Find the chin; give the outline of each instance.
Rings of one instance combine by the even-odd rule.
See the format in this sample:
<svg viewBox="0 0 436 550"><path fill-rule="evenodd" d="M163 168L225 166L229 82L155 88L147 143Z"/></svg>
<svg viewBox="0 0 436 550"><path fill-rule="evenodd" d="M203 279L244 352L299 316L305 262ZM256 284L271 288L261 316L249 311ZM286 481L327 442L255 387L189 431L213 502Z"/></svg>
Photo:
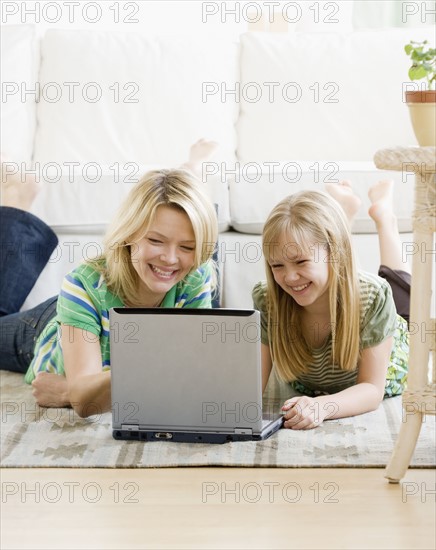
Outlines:
<svg viewBox="0 0 436 550"><path fill-rule="evenodd" d="M178 278L170 281L166 281L158 282L154 281L146 283L146 284L151 291L154 292L160 293L169 291L169 290L179 282Z"/></svg>
<svg viewBox="0 0 436 550"><path fill-rule="evenodd" d="M145 283L152 291L156 291L160 292L164 291L168 291L179 282L183 277L179 275L167 280L157 280L154 276L146 277L143 279Z"/></svg>

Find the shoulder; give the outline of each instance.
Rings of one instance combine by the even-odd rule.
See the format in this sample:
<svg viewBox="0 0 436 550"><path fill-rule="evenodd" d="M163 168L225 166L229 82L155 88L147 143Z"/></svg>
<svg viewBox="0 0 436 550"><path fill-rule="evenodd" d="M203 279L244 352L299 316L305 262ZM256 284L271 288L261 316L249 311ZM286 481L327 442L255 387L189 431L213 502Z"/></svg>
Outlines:
<svg viewBox="0 0 436 550"><path fill-rule="evenodd" d="M372 308L375 304L393 301L391 288L388 282L384 279L376 275L366 272L360 271L359 274L360 299L362 312L366 312L367 310Z"/></svg>
<svg viewBox="0 0 436 550"><path fill-rule="evenodd" d="M106 283L102 274L97 267L87 263L83 263L66 275L63 280L61 289L60 298L66 298L75 301L80 300L91 301L97 304L100 300L99 295L107 293Z"/></svg>
<svg viewBox="0 0 436 550"><path fill-rule="evenodd" d="M167 293L161 307L211 308L211 303L213 266L208 262L201 265L190 273Z"/></svg>
<svg viewBox="0 0 436 550"><path fill-rule="evenodd" d="M361 337L365 348L370 342L372 346L380 342L387 336L393 333L395 329L397 321L397 314L391 288L388 282L382 278L375 275L364 272L359 272L359 279L361 294L360 298L361 306Z"/></svg>
<svg viewBox="0 0 436 550"><path fill-rule="evenodd" d="M76 268L66 275L65 279L70 280L82 281L85 283L93 285L91 286L96 286L103 281L101 272L95 267L91 264L85 263L81 264Z"/></svg>
<svg viewBox="0 0 436 550"><path fill-rule="evenodd" d="M266 311L267 307L267 285L266 281L260 281L253 287L252 294L253 303L255 308L260 311Z"/></svg>
<svg viewBox="0 0 436 550"><path fill-rule="evenodd" d="M362 292L368 294L375 294L389 286L389 284L386 280L379 276L365 271L358 271L359 284Z"/></svg>
<svg viewBox="0 0 436 550"><path fill-rule="evenodd" d="M210 262L205 262L207 263L202 264L196 269L187 275L181 283L184 286L196 286L201 285L205 283L210 282L212 274L213 268Z"/></svg>

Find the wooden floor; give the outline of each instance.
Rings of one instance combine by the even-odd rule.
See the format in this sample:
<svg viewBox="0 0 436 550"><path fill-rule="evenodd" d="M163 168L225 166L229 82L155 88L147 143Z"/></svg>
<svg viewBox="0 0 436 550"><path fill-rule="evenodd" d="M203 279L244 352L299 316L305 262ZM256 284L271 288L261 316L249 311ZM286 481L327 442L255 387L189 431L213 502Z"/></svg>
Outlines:
<svg viewBox="0 0 436 550"><path fill-rule="evenodd" d="M91 549L190 548L297 549L435 549L435 490L436 470L410 469L400 485L390 485L384 477L384 469L292 469L181 468L177 469L2 469L1 549Z"/></svg>

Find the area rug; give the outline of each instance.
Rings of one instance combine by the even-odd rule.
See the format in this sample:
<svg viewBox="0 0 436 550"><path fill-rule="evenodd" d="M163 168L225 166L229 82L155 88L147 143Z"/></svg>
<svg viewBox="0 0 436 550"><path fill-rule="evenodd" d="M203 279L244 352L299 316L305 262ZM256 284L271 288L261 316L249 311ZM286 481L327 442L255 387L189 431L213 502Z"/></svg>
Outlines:
<svg viewBox="0 0 436 550"><path fill-rule="evenodd" d="M211 467L221 466L232 467L284 467L288 468L305 467L384 467L389 460L402 420L401 397L386 399L377 411L350 418L328 421L314 430L304 431L281 430L265 441L257 442L233 442L218 444L119 441L112 439L111 412L84 419L77 416L72 409L47 409L38 407L35 403L29 386L25 385L22 376L1 371L1 467L71 467L94 468ZM427 416L410 466L421 468L435 467L435 417ZM270 398L281 396L284 390L276 380L270 384Z"/></svg>

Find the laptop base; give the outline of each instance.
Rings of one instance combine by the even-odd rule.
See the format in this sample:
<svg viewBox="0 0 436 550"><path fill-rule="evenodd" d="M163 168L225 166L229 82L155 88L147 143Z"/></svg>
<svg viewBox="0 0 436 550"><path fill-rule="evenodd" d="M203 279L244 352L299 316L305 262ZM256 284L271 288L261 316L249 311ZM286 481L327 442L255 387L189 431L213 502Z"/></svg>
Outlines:
<svg viewBox="0 0 436 550"><path fill-rule="evenodd" d="M211 433L199 433L160 431L148 431L117 429L113 429L113 438L118 440L143 441L151 442L158 441L217 444L221 444L236 441L260 441L268 438L282 426L282 422L274 422L270 427L260 434L241 434Z"/></svg>

